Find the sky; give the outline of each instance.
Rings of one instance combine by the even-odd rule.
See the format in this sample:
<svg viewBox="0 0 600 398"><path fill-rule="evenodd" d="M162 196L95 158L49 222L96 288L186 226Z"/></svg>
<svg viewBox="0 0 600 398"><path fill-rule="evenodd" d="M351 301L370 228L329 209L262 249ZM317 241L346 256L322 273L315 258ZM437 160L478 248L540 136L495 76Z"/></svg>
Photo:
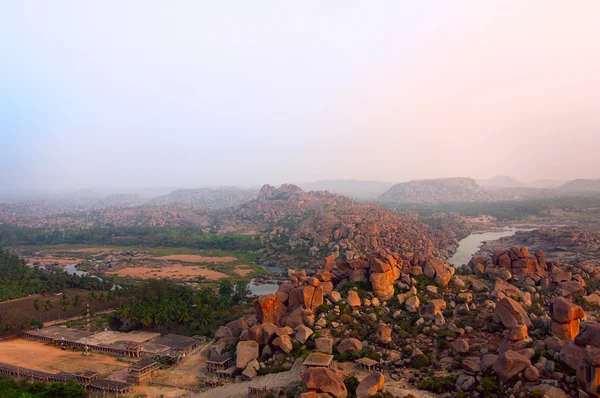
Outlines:
<svg viewBox="0 0 600 398"><path fill-rule="evenodd" d="M461 176L481 178L507 174L524 181L543 179L600 178L600 4L597 0L563 1L546 0L428 1L164 1L140 0L66 1L0 0L0 187L18 189L76 189L102 187L198 187L208 185L249 186L330 179L356 179L394 181Z"/></svg>

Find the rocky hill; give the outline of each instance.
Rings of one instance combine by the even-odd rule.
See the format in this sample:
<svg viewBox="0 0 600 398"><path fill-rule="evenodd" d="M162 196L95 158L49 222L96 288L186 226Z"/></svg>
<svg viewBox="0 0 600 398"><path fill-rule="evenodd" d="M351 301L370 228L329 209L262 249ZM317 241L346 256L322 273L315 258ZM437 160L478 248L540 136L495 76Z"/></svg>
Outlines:
<svg viewBox="0 0 600 398"><path fill-rule="evenodd" d="M319 190L325 190L333 193L340 194L363 201L373 200L386 191L394 184L390 182L380 181L356 180L322 180L320 181L310 182L298 184L304 191Z"/></svg>
<svg viewBox="0 0 600 398"><path fill-rule="evenodd" d="M443 178L441 179L417 180L394 185L389 190L378 197L377 201L381 203L434 203L457 202L486 202L495 200L492 193L478 185L475 180L468 178Z"/></svg>
<svg viewBox="0 0 600 398"><path fill-rule="evenodd" d="M530 247L534 250L541 250L547 253L553 257L566 262L586 262L593 264L600 265L600 234L588 231L578 227L563 227L559 228L542 228L531 231L519 231L515 235L488 242L483 246L481 250L490 254L501 247L526 246Z"/></svg>
<svg viewBox="0 0 600 398"><path fill-rule="evenodd" d="M600 193L600 179L596 180L590 179L575 179L577 180L570 181L557 188L562 192L575 193L588 193L590 192L595 193Z"/></svg>
<svg viewBox="0 0 600 398"><path fill-rule="evenodd" d="M275 294L262 296L254 301L255 312L219 328L208 350L209 358L219 359L225 352L234 352L233 365L242 378L260 384L269 379L260 376L289 370L287 384L265 385L265 392L274 396L319 397L406 397L410 396L479 397L544 397L593 396L596 392L596 378L591 377L600 366L600 325L598 321L600 297L597 290L599 275L597 268L584 264L572 265L548 258L542 250L531 254L527 246L497 250L492 256L475 256L467 266L455 269L434 258L382 250L348 261L326 258L317 272L288 270L288 277ZM210 390L214 397L228 390L225 385ZM302 373L292 371L304 362Z"/></svg>
<svg viewBox="0 0 600 398"><path fill-rule="evenodd" d="M420 222L415 212L395 212L376 204L361 204L345 196L334 194L324 191L303 192L298 186L285 184L278 188L268 185L263 186L256 200L250 202L222 216L220 222L229 223L239 221L248 221L256 223L256 229L265 231L263 238L271 254L275 256L291 252L297 255L307 255L313 257L323 257L331 255L351 260L365 253L384 247L411 253L420 252L426 255L444 257L457 244L452 232L435 229Z"/></svg>
<svg viewBox="0 0 600 398"><path fill-rule="evenodd" d="M223 188L180 189L169 194L158 197L151 200L149 204L156 205L160 205L181 204L191 206L217 209L218 208L234 207L250 201L256 198L259 190L251 189L244 189L233 187L225 187Z"/></svg>

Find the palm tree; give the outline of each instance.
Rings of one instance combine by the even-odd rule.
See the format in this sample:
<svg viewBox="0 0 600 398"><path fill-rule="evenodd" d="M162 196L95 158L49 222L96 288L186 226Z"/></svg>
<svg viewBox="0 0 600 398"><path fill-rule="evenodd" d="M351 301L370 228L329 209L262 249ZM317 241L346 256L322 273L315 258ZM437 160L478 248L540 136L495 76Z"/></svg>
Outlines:
<svg viewBox="0 0 600 398"><path fill-rule="evenodd" d="M44 310L47 314L48 313L53 309L53 306L50 300L48 298L44 304ZM49 316L48 319L49 321Z"/></svg>
<svg viewBox="0 0 600 398"><path fill-rule="evenodd" d="M40 307L40 304L38 299L35 299L33 303L33 308L37 311L35 312L39 311ZM41 319L40 320L41 322Z"/></svg>
<svg viewBox="0 0 600 398"><path fill-rule="evenodd" d="M80 307L82 303L79 295L75 295L71 303L73 307L74 308L76 309Z"/></svg>
<svg viewBox="0 0 600 398"><path fill-rule="evenodd" d="M63 295L59 302L61 310L66 314L67 311L69 306L69 302L68 298L64 295Z"/></svg>
<svg viewBox="0 0 600 398"><path fill-rule="evenodd" d="M92 289L88 295L88 303L91 305L97 298L94 291ZM92 309L93 311L93 306Z"/></svg>

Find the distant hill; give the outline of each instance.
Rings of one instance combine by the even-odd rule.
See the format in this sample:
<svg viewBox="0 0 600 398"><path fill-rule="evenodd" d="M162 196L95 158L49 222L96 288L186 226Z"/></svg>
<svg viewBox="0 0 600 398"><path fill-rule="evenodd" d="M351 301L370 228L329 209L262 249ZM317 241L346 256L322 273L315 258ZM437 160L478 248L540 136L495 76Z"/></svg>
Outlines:
<svg viewBox="0 0 600 398"><path fill-rule="evenodd" d="M528 187L540 189L555 189L562 185L566 183L568 181L561 180L543 179L539 179L541 180L537 180L530 182L526 184Z"/></svg>
<svg viewBox="0 0 600 398"><path fill-rule="evenodd" d="M333 193L340 194L361 200L371 200L376 198L390 188L395 183L382 181L366 180L322 180L318 181L298 184L304 191L312 191L325 190Z"/></svg>
<svg viewBox="0 0 600 398"><path fill-rule="evenodd" d="M568 182L557 188L561 191L573 193L596 192L600 192L600 179L577 179Z"/></svg>
<svg viewBox="0 0 600 398"><path fill-rule="evenodd" d="M151 200L149 204L156 205L183 204L186 205L210 208L223 208L237 206L248 202L257 198L259 191L256 189L244 189L233 187L225 187L221 188L180 189L166 195L160 196Z"/></svg>
<svg viewBox="0 0 600 398"><path fill-rule="evenodd" d="M479 185L483 187L492 187L513 188L517 188L525 186L522 182L515 179L509 176L495 176L488 179L475 180Z"/></svg>
<svg viewBox="0 0 600 398"><path fill-rule="evenodd" d="M377 198L377 202L388 203L417 203L482 202L493 201L493 196L491 192L478 185L474 179L468 178L443 178L441 179L415 180L394 185L387 191Z"/></svg>

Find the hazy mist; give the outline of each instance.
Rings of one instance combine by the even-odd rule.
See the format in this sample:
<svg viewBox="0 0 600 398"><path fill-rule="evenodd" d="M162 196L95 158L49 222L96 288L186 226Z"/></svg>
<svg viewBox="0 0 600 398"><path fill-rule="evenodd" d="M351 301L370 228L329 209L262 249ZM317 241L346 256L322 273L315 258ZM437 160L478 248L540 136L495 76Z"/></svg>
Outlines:
<svg viewBox="0 0 600 398"><path fill-rule="evenodd" d="M161 187L224 185L252 186L261 184L348 178L393 181L437 177L510 175L525 181L540 179L600 178L600 1L470 1L366 2L174 1L37 1L2 1L0 10L0 186L43 189Z"/></svg>

